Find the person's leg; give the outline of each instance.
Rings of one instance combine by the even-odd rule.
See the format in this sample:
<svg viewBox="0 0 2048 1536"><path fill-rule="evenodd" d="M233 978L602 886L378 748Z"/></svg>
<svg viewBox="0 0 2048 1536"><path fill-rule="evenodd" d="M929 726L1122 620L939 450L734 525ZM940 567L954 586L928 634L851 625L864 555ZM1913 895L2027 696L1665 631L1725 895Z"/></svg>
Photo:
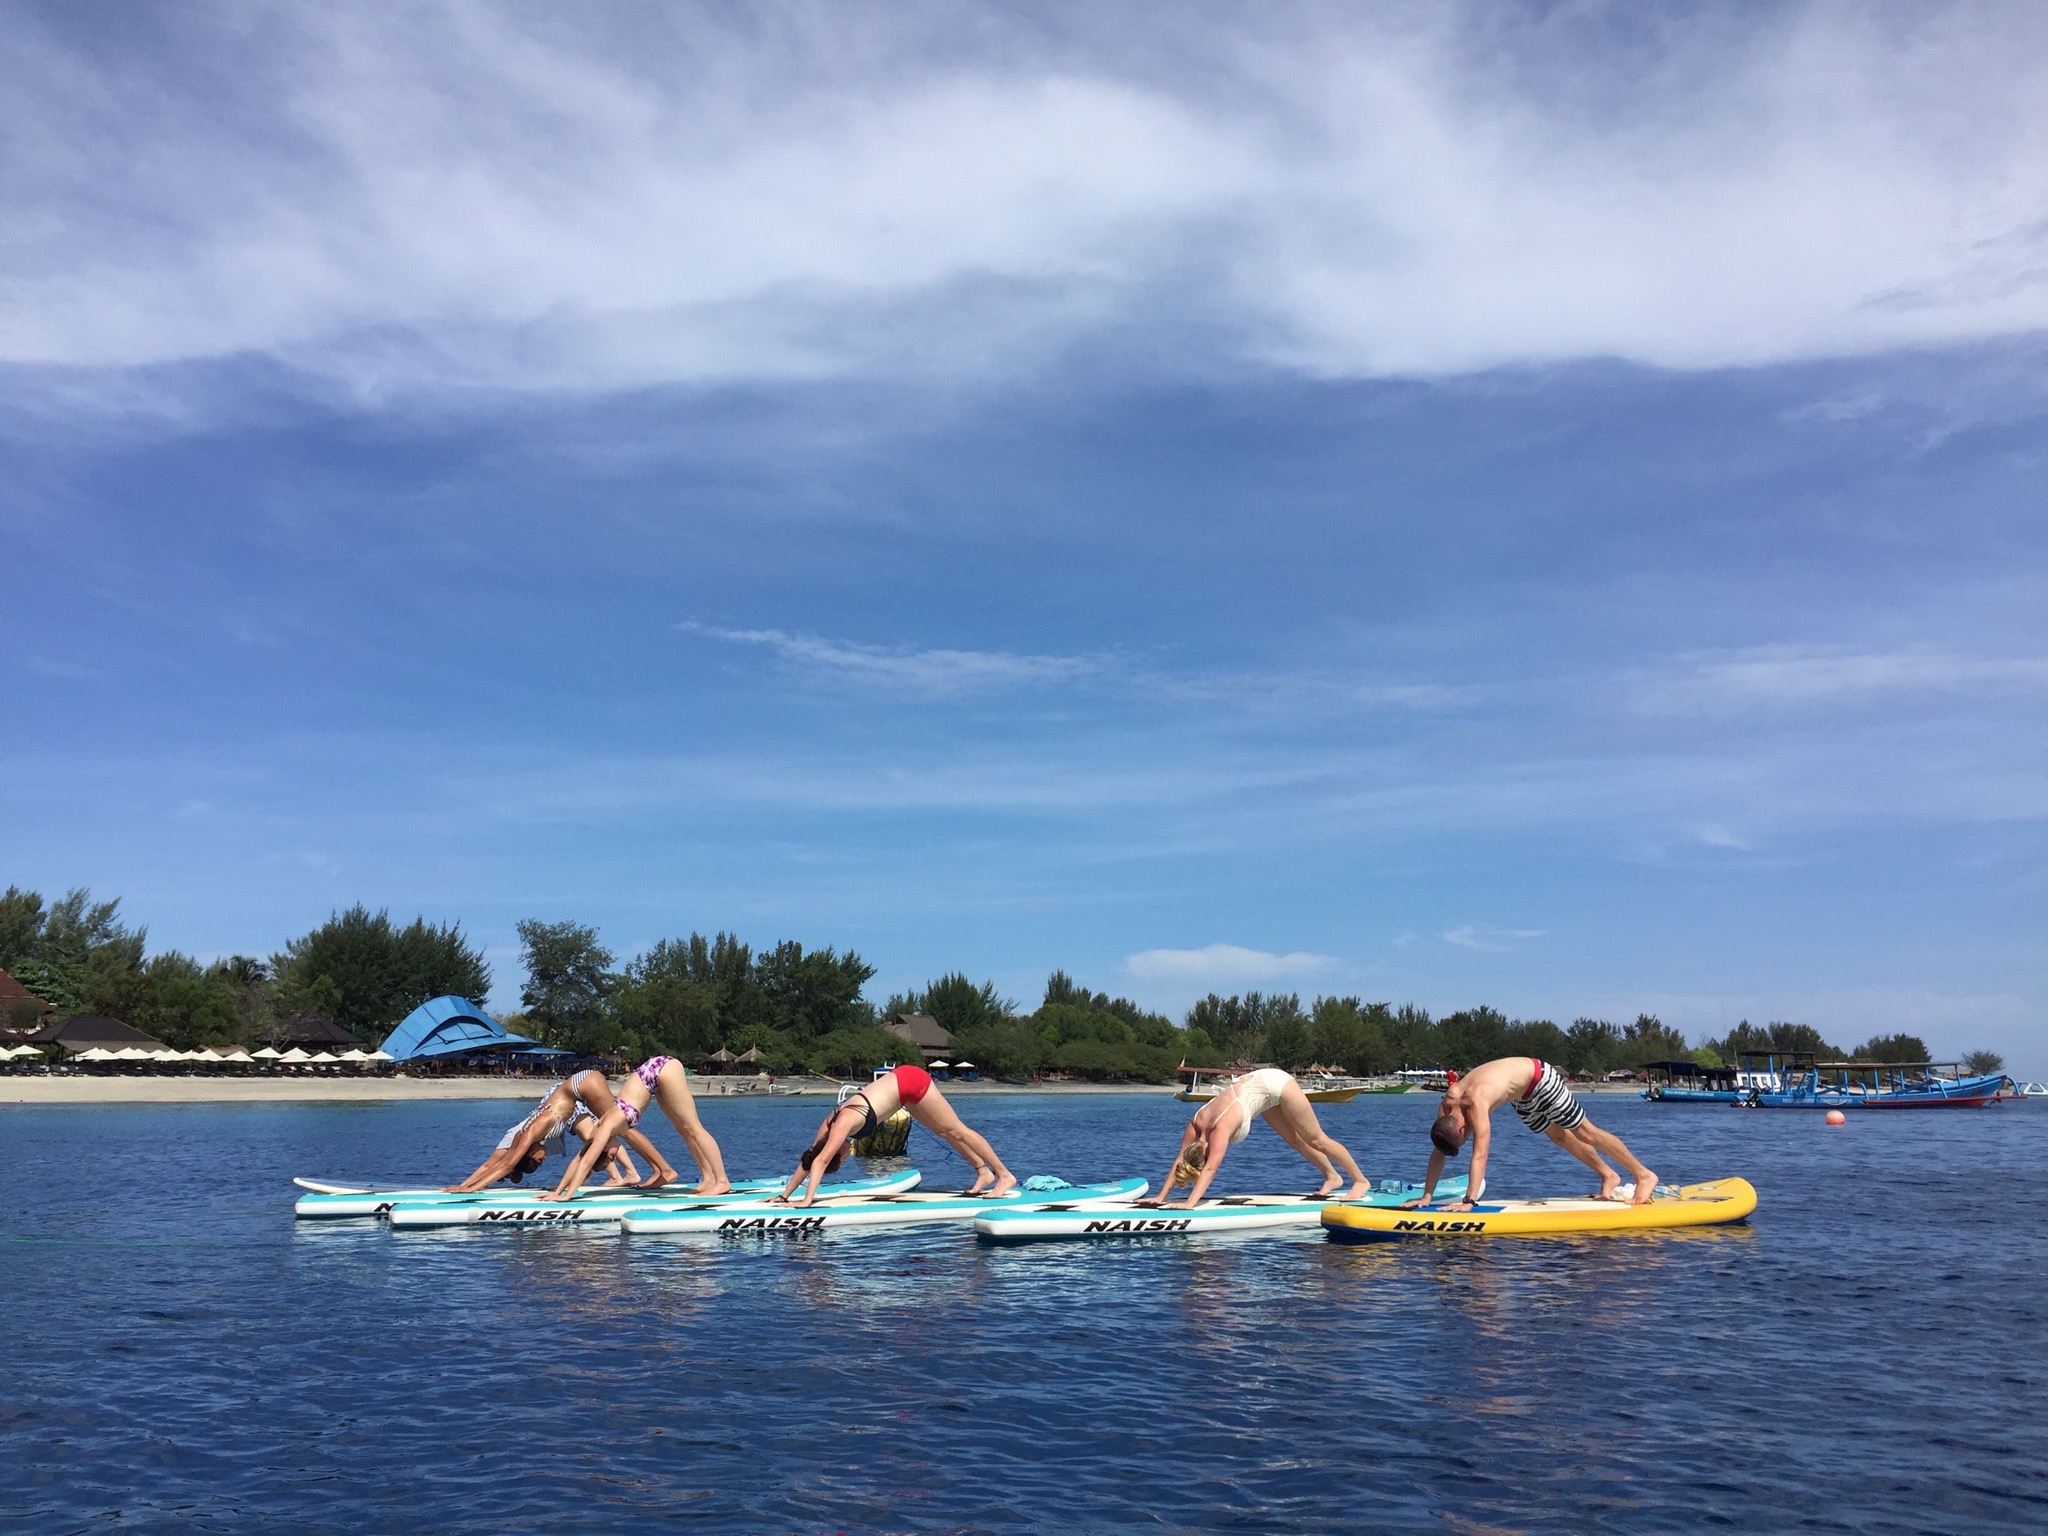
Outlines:
<svg viewBox="0 0 2048 1536"><path fill-rule="evenodd" d="M731 1188L716 1141L702 1125L697 1115L685 1072L680 1063L669 1061L663 1065L656 1079L655 1090L664 1113L682 1136L700 1172L700 1181L693 1192L704 1195L728 1193Z"/></svg>
<svg viewBox="0 0 2048 1536"><path fill-rule="evenodd" d="M1002 1163L987 1140L964 1123L936 1087L931 1087L917 1104L904 1106L915 1120L943 1140L978 1171L969 1193L979 1193L986 1189L999 1196L1016 1187L1018 1180Z"/></svg>
<svg viewBox="0 0 2048 1536"><path fill-rule="evenodd" d="M1350 1197L1357 1198L1365 1192L1366 1180L1354 1158L1343 1144L1325 1132L1300 1086L1290 1081L1283 1090L1280 1101L1264 1117L1286 1141L1318 1168L1325 1178L1320 1193L1331 1194L1342 1181L1338 1172L1340 1166L1351 1180Z"/></svg>
<svg viewBox="0 0 2048 1536"><path fill-rule="evenodd" d="M1598 1199L1611 1199L1620 1182L1620 1174L1600 1158L1592 1143L1580 1138L1575 1131L1568 1131L1551 1124L1544 1132L1554 1143L1596 1171L1602 1179Z"/></svg>
<svg viewBox="0 0 2048 1536"><path fill-rule="evenodd" d="M1588 1145L1623 1163L1633 1176L1636 1186L1631 1204L1648 1203L1654 1194L1657 1181L1656 1174L1636 1158L1618 1137L1596 1126L1590 1118L1583 1119L1571 1134L1583 1138ZM1611 1198L1619 1178L1611 1184L1603 1184L1602 1198Z"/></svg>

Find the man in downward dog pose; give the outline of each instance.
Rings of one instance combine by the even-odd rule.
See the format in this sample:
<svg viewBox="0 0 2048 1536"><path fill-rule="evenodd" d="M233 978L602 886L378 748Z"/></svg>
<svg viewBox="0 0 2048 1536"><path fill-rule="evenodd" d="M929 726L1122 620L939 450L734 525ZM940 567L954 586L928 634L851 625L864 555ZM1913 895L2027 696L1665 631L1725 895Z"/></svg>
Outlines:
<svg viewBox="0 0 2048 1536"><path fill-rule="evenodd" d="M1490 1115L1504 1101L1531 1130L1545 1135L1602 1176L1598 1199L1617 1199L1621 1175L1600 1156L1603 1152L1624 1164L1635 1178L1631 1204L1646 1204L1656 1192L1657 1176L1641 1163L1618 1137L1593 1125L1557 1067L1527 1056L1494 1060L1471 1070L1448 1088L1430 1132L1434 1149L1428 1163L1424 1194L1418 1204L1428 1204L1448 1159L1459 1154L1469 1133L1473 1142L1468 1184L1471 1198L1447 1208L1465 1210L1483 1196L1490 1141Z"/></svg>
<svg viewBox="0 0 2048 1536"><path fill-rule="evenodd" d="M659 1056L643 1061L623 1083L608 1113L601 1114L584 1151L569 1165L555 1191L538 1197L543 1200L565 1199L574 1194L617 1136L627 1136L637 1149L645 1138L636 1130L642 1113L657 1098L665 1115L681 1135L699 1169L700 1181L692 1192L699 1195L725 1194L731 1191L717 1143L698 1118L683 1065L672 1057ZM676 1182L681 1176L663 1160L638 1187L653 1190ZM660 1159L649 1143L647 1151L651 1158Z"/></svg>
<svg viewBox="0 0 2048 1536"><path fill-rule="evenodd" d="M540 1167L550 1153L567 1156L570 1134L578 1137L579 1149L587 1144L601 1116L614 1105L609 1085L601 1071L584 1070L559 1083L524 1120L509 1128L490 1157L460 1184L446 1187L445 1193L470 1193L480 1191L504 1178L516 1183ZM637 1181L640 1176L623 1145L614 1144L607 1157L612 1185ZM650 1141L635 1131L625 1142L641 1152L658 1171L666 1169L671 1180L676 1176Z"/></svg>
<svg viewBox="0 0 2048 1536"><path fill-rule="evenodd" d="M1343 1180L1338 1164L1351 1179L1350 1199L1365 1194L1367 1181L1349 1150L1324 1132L1304 1093L1288 1071L1266 1067L1237 1078L1195 1113L1183 1134L1179 1152L1156 1199L1142 1203L1165 1205L1177 1185L1184 1182L1192 1187L1181 1208L1197 1206L1219 1169L1229 1146L1245 1140L1255 1117L1263 1116L1278 1134L1324 1175L1319 1194L1331 1195Z"/></svg>
<svg viewBox="0 0 2048 1536"><path fill-rule="evenodd" d="M1017 1178L1003 1165L988 1141L964 1123L936 1087L924 1067L905 1064L880 1077L835 1107L821 1124L815 1141L803 1155L779 1198L786 1201L808 1176L809 1185L798 1205L812 1205L822 1179L843 1164L850 1142L869 1135L900 1108L942 1140L978 1171L969 1193L1006 1194L1017 1186Z"/></svg>

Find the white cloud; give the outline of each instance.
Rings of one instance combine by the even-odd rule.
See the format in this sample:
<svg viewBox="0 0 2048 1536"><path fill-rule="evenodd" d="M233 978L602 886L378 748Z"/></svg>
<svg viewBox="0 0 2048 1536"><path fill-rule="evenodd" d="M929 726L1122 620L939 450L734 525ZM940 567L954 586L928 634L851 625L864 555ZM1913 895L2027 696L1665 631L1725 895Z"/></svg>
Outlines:
<svg viewBox="0 0 2048 1536"><path fill-rule="evenodd" d="M2013 335L2048 325L2048 28L2036 8L1976 8L1891 21L1850 5L1750 12L1744 29L1667 15L1640 56L1610 57L1615 29L1489 8L1296 11L1285 25L1221 10L1173 17L1175 73L1148 26L1072 10L1053 20L877 8L789 10L771 27L708 10L560 22L549 13L461 7L179 12L180 31L129 57L67 43L16 15L0 95L0 131L24 150L5 179L11 234L0 260L0 361L107 369L259 355L368 396L428 387L600 390L656 383L920 372L1008 373L1105 329L1325 376L1434 374L1596 355L1685 369Z"/></svg>
<svg viewBox="0 0 2048 1536"><path fill-rule="evenodd" d="M1136 981L1180 992L1234 989L1295 981L1323 974L1340 963L1332 957L1305 952L1278 954L1218 943L1197 949L1152 949L1128 956L1124 966Z"/></svg>
<svg viewBox="0 0 2048 1536"><path fill-rule="evenodd" d="M1765 647L1689 659L1685 667L1663 675L1638 675L1630 691L1637 708L1649 713L1692 714L1859 703L1902 694L2033 693L2048 691L2048 657L1980 658L1933 651L1886 652Z"/></svg>
<svg viewBox="0 0 2048 1536"><path fill-rule="evenodd" d="M778 630L730 630L690 623L678 627L730 643L768 647L785 663L845 679L923 695L941 696L1073 682L1098 674L1106 666L1102 658L945 649L892 648L788 634Z"/></svg>
<svg viewBox="0 0 2048 1536"><path fill-rule="evenodd" d="M1473 925L1464 925L1445 932L1441 936L1444 941L1458 947L1485 952L1507 952L1518 948L1528 941L1543 936L1543 930L1513 930L1484 928Z"/></svg>

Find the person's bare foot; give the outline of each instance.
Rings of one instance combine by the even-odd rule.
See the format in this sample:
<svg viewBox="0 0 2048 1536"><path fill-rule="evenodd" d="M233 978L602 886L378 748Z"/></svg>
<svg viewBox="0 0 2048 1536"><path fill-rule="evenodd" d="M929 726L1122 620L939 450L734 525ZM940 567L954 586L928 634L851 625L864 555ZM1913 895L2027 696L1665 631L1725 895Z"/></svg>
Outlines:
<svg viewBox="0 0 2048 1536"><path fill-rule="evenodd" d="M1631 1203L1636 1205L1647 1204L1654 1196L1658 1182L1657 1174L1645 1168L1637 1177Z"/></svg>
<svg viewBox="0 0 2048 1536"><path fill-rule="evenodd" d="M997 1181L992 1191L993 1194L998 1196L1007 1195L1018 1187L1018 1181L1014 1175L1006 1174Z"/></svg>
<svg viewBox="0 0 2048 1536"><path fill-rule="evenodd" d="M642 1190L658 1190L677 1182L680 1176L673 1168L662 1170L651 1170L635 1187Z"/></svg>
<svg viewBox="0 0 2048 1536"><path fill-rule="evenodd" d="M1317 1191L1317 1196L1328 1197L1342 1182L1341 1176L1333 1170L1324 1180Z"/></svg>
<svg viewBox="0 0 2048 1536"><path fill-rule="evenodd" d="M1346 1194L1347 1199L1355 1200L1364 1197L1368 1192L1369 1186L1367 1180L1362 1178L1355 1182Z"/></svg>
<svg viewBox="0 0 2048 1536"><path fill-rule="evenodd" d="M1619 1173L1612 1168L1604 1169L1600 1188L1595 1198L1604 1201L1618 1200L1618 1192L1621 1181Z"/></svg>
<svg viewBox="0 0 2048 1536"><path fill-rule="evenodd" d="M989 1190L994 1180L993 1170L985 1168L980 1170L977 1177L973 1183L964 1193L968 1196L981 1194Z"/></svg>
<svg viewBox="0 0 2048 1536"><path fill-rule="evenodd" d="M699 1196L709 1196L726 1194L732 1191L731 1182L724 1180L706 1180L700 1182L692 1192Z"/></svg>

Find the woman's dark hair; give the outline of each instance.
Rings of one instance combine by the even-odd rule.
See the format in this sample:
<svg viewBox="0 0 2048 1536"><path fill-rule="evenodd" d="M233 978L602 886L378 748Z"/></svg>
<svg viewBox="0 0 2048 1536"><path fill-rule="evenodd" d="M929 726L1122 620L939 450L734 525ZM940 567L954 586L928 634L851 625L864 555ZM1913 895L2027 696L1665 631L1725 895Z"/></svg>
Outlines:
<svg viewBox="0 0 2048 1536"><path fill-rule="evenodd" d="M1430 1132L1430 1137L1435 1147L1447 1157L1456 1156L1462 1148L1463 1140L1462 1128L1451 1115L1441 1115L1433 1123Z"/></svg>
<svg viewBox="0 0 2048 1536"><path fill-rule="evenodd" d="M828 1137L821 1135L801 1156L800 1165L806 1172L810 1171L815 1161L822 1151ZM847 1153L847 1145L843 1142L824 1171L828 1174L835 1172L845 1160Z"/></svg>

